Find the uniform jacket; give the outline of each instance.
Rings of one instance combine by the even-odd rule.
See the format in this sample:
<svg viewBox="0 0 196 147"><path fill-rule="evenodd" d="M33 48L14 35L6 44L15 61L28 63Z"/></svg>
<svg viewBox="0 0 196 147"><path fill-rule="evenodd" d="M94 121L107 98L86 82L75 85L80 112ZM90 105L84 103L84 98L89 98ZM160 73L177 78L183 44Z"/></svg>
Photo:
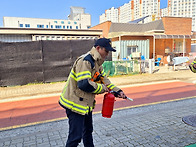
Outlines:
<svg viewBox="0 0 196 147"><path fill-rule="evenodd" d="M105 73L104 73L102 65L104 61L101 57L98 51L93 47L88 53L81 56L76 60L72 68L65 86L62 92L59 102L62 107L70 109L75 112L84 115L88 113L89 111L93 111L92 110L96 94L100 94L105 92L106 90L105 84L110 89L114 91L120 91L120 89L113 85L108 78L107 78ZM100 84L93 81L91 81L92 77L94 76L95 72L98 72L104 76L104 84Z"/></svg>
<svg viewBox="0 0 196 147"><path fill-rule="evenodd" d="M192 72L196 73L196 68L192 65L196 64L196 61L193 61L189 66L189 67Z"/></svg>

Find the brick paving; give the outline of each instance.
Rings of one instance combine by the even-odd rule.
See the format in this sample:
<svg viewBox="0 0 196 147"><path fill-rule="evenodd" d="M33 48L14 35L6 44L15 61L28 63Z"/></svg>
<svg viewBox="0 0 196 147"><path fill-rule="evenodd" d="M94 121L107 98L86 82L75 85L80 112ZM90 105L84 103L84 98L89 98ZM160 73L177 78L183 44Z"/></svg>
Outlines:
<svg viewBox="0 0 196 147"><path fill-rule="evenodd" d="M194 144L196 143L196 128L188 125L182 122L183 117L188 115L192 115L196 113L196 98L184 100L140 107L115 111L111 119L101 117L101 114L93 114L94 130L93 134L95 147L159 147L183 147L187 145ZM67 136L68 128L68 123L66 118L65 120L52 122L38 125L4 131L0 132L0 146L3 147L61 147L65 146ZM81 141L80 147L84 146Z"/></svg>

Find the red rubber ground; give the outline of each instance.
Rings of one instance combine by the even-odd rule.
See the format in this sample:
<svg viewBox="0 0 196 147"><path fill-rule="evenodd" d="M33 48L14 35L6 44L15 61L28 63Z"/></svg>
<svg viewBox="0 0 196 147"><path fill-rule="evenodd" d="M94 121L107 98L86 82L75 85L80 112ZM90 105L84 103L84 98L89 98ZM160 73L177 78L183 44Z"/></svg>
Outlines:
<svg viewBox="0 0 196 147"><path fill-rule="evenodd" d="M38 98L34 99L11 102L0 103L0 129L7 127L26 124L31 123L54 119L60 118L66 116L63 108L60 107L58 103L59 96L53 96L55 97ZM173 82L171 83L167 83L150 85L134 87L123 88L123 90L126 94L126 95L134 100L133 102L126 100L117 98L115 103L114 108L115 109L132 106L137 105L147 104L156 102L165 101L187 97L196 96L196 89L195 85L191 83L177 82ZM103 99L103 95L99 95L95 97L97 102L94 112L101 111Z"/></svg>

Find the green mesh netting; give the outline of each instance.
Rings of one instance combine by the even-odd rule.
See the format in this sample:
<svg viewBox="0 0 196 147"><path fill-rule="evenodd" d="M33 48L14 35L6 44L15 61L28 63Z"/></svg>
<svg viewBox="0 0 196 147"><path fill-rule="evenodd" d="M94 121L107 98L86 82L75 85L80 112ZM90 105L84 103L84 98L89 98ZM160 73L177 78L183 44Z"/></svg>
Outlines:
<svg viewBox="0 0 196 147"><path fill-rule="evenodd" d="M134 72L139 72L139 65L137 61L132 60L130 61L106 61L103 63L103 67L105 72L107 76L120 75L130 74Z"/></svg>

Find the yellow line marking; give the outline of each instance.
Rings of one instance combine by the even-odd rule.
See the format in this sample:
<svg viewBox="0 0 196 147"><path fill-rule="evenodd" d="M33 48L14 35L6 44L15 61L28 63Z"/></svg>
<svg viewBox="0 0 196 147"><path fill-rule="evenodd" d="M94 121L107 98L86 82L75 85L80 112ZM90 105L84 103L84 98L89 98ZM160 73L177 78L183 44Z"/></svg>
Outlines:
<svg viewBox="0 0 196 147"><path fill-rule="evenodd" d="M47 123L55 121L58 121L63 120L68 118L66 117L62 117L60 118L54 119L43 121L36 122L32 123L30 123L19 125L12 126L10 127L0 128L0 132L1 131L7 130L14 129L22 127L26 127L40 124Z"/></svg>
<svg viewBox="0 0 196 147"><path fill-rule="evenodd" d="M62 117L60 118L52 119L50 120L42 121L31 123L24 124L20 125L12 126L10 127L0 128L0 131L3 131L13 129L24 127L26 127L40 124L52 122L57 121L64 120L68 118L66 117ZM122 110L132 108L147 106L152 105L164 103L176 101L179 101L189 99L196 98L196 96L193 96L191 97L180 98L176 99L163 101L150 103L137 105L125 107L115 109L112 111ZM98 112L93 112L93 114L98 114L102 112L100 111L96 111Z"/></svg>

